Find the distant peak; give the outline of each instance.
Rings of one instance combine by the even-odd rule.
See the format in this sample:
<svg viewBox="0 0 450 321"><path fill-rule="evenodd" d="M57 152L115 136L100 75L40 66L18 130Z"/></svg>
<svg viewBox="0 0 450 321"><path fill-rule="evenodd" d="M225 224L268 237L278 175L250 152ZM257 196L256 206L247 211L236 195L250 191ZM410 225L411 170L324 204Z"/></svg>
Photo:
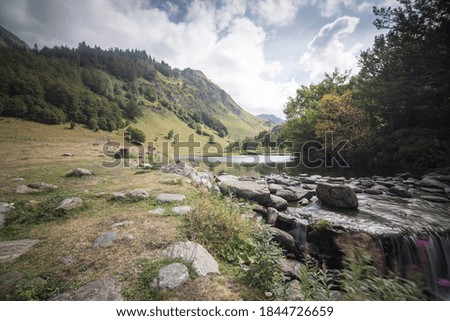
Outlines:
<svg viewBox="0 0 450 321"><path fill-rule="evenodd" d="M0 46L3 47L19 49L23 50L30 51L31 49L25 42L11 32L4 28L4 27L0 26Z"/></svg>
<svg viewBox="0 0 450 321"><path fill-rule="evenodd" d="M279 125L285 122L286 121L272 114L258 114L257 117L264 120L267 120L277 125Z"/></svg>

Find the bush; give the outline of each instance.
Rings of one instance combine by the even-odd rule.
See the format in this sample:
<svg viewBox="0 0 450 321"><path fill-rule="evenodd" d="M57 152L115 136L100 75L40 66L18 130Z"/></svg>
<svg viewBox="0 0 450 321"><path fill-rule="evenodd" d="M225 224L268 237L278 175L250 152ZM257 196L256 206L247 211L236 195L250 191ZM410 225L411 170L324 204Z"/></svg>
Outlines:
<svg viewBox="0 0 450 321"><path fill-rule="evenodd" d="M146 140L146 136L144 132L143 131L133 127L128 127L126 131L129 135L129 138L130 142L144 143Z"/></svg>

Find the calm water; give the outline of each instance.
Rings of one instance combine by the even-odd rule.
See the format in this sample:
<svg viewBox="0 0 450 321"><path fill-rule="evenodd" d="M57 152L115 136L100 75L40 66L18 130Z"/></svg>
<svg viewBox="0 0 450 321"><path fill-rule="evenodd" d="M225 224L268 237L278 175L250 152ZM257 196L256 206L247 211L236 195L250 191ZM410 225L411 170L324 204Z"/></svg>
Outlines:
<svg viewBox="0 0 450 321"><path fill-rule="evenodd" d="M306 167L302 164L290 156L262 155L255 155L253 156L239 156L217 157L185 156L180 158L180 160L189 160L192 166L202 170L208 169L218 175L224 172L238 176L246 176L257 177L262 175L277 174L285 173L292 176L302 174L330 176L335 177L343 176L348 178L353 177L360 177L376 175L385 176L391 176L400 171L399 169L392 169L388 168L378 169L369 169L358 166L350 166L346 168L340 168L336 167L332 168L323 167L313 168Z"/></svg>

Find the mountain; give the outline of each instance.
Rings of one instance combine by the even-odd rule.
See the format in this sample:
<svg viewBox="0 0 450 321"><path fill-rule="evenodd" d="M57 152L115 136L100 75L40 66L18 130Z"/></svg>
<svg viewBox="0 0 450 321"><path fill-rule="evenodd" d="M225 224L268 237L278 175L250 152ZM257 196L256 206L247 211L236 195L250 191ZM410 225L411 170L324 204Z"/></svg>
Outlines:
<svg viewBox="0 0 450 321"><path fill-rule="evenodd" d="M130 124L142 129L148 137L163 138L168 131L173 130L186 136L195 132L201 141L206 141L214 134L216 141L224 144L228 141L242 139L247 136L252 137L259 132L269 128L265 122L242 109L225 91L211 81L200 71L188 68L184 70L173 68L164 61L157 61L144 51L113 49L104 50L97 46L91 47L82 42L77 48L58 47L30 50L28 46L11 33L5 30L4 43L13 45L0 47L0 116L16 117L51 124L68 122L82 124L91 129L111 131L126 127Z"/></svg>
<svg viewBox="0 0 450 321"><path fill-rule="evenodd" d="M286 121L272 114L260 114L256 116L261 119L268 120L277 125L279 125L285 122Z"/></svg>
<svg viewBox="0 0 450 321"><path fill-rule="evenodd" d="M15 35L1 26L0 27L0 47L14 48L19 49L27 50L28 51L32 49L23 41Z"/></svg>

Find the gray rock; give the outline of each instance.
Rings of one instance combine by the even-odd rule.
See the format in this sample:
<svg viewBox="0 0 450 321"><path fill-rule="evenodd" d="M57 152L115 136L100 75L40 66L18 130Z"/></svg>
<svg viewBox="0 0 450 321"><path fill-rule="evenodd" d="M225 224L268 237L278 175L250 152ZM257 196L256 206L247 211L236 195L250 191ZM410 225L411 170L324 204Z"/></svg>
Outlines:
<svg viewBox="0 0 450 321"><path fill-rule="evenodd" d="M295 192L298 200L305 198L309 200L314 196L316 195L316 192L313 190L309 190L299 187L287 187L286 190L289 190Z"/></svg>
<svg viewBox="0 0 450 321"><path fill-rule="evenodd" d="M14 209L14 203L0 202L0 228L1 228L5 225L5 221L4 214L5 214Z"/></svg>
<svg viewBox="0 0 450 321"><path fill-rule="evenodd" d="M167 253L169 257L176 258L180 258L185 260L191 263L194 269L199 276L204 276L211 273L216 274L220 274L217 262L215 260L205 248L199 244L190 241L173 244L168 250Z"/></svg>
<svg viewBox="0 0 450 321"><path fill-rule="evenodd" d="M433 194L445 194L445 190L443 190L439 188L420 187L419 189L425 192Z"/></svg>
<svg viewBox="0 0 450 321"><path fill-rule="evenodd" d="M63 153L62 156L66 157L70 157L75 156L73 154L69 153Z"/></svg>
<svg viewBox="0 0 450 321"><path fill-rule="evenodd" d="M32 183L25 185L21 185L16 188L15 192L19 194L25 194L38 192L43 191L47 191L54 190L58 188L56 185L40 182L36 183Z"/></svg>
<svg viewBox="0 0 450 321"><path fill-rule="evenodd" d="M115 279L109 278L105 278L87 284L81 287L76 290L70 291L53 298L53 301L122 301L123 299L121 295L121 287Z"/></svg>
<svg viewBox="0 0 450 321"><path fill-rule="evenodd" d="M282 198L288 202L292 202L297 201L300 199L298 195L293 191L285 189L281 190L278 190L275 195L281 198Z"/></svg>
<svg viewBox="0 0 450 321"><path fill-rule="evenodd" d="M237 197L257 202L259 204L265 206L269 206L271 202L270 192L267 186L250 181L240 181L228 180L221 183L219 187L223 193L231 192Z"/></svg>
<svg viewBox="0 0 450 321"><path fill-rule="evenodd" d="M329 180L330 182L335 183L345 183L346 180L345 177L330 177Z"/></svg>
<svg viewBox="0 0 450 321"><path fill-rule="evenodd" d="M269 230L273 237L276 242L280 244L281 247L285 249L288 253L292 253L296 255L296 257L299 253L299 252L297 248L295 240L292 235L286 232L274 227L270 227Z"/></svg>
<svg viewBox="0 0 450 321"><path fill-rule="evenodd" d="M152 214L159 215L163 215L165 213L165 209L163 208L155 208L157 209L150 210L149 213Z"/></svg>
<svg viewBox="0 0 450 321"><path fill-rule="evenodd" d="M185 200L186 198L186 196L181 194L175 194L165 193L161 193L163 194L159 194L156 198L157 201L165 203L181 202Z"/></svg>
<svg viewBox="0 0 450 321"><path fill-rule="evenodd" d="M151 195L152 194L143 189L133 189L126 194L126 197L137 200L140 199L145 199L150 197Z"/></svg>
<svg viewBox="0 0 450 321"><path fill-rule="evenodd" d="M120 227L129 226L134 224L134 221L128 220L120 222L110 225L113 227Z"/></svg>
<svg viewBox="0 0 450 321"><path fill-rule="evenodd" d="M278 210L283 210L287 208L288 206L288 202L284 199L278 196L271 194L270 199L271 197L271 202L270 206Z"/></svg>
<svg viewBox="0 0 450 321"><path fill-rule="evenodd" d="M289 301L304 301L304 295L301 289L302 288L301 283L297 280L291 280L287 285L286 293L288 302Z"/></svg>
<svg viewBox="0 0 450 321"><path fill-rule="evenodd" d="M390 188L389 187L389 192L397 196L408 198L411 198L412 196L411 192L406 188L402 186L397 185Z"/></svg>
<svg viewBox="0 0 450 321"><path fill-rule="evenodd" d="M433 195L420 195L419 198L425 200L433 202L444 203L449 203L450 201L450 200L444 197Z"/></svg>
<svg viewBox="0 0 450 321"><path fill-rule="evenodd" d="M236 176L227 174L225 175L221 175L216 178L216 182L219 183L221 183L231 181L239 181L239 178Z"/></svg>
<svg viewBox="0 0 450 321"><path fill-rule="evenodd" d="M0 263L9 262L13 261L30 250L33 246L39 242L38 240L30 239L22 239L24 240L6 241L0 241Z"/></svg>
<svg viewBox="0 0 450 321"><path fill-rule="evenodd" d="M24 178L19 178L21 177L12 179L13 182L22 181L24 181Z"/></svg>
<svg viewBox="0 0 450 321"><path fill-rule="evenodd" d="M18 282L26 276L22 273L15 271L10 271L0 275L0 300L2 300L10 293L14 291Z"/></svg>
<svg viewBox="0 0 450 321"><path fill-rule="evenodd" d="M76 177L89 176L94 174L90 171L90 170L82 168L76 168L72 170L66 175L72 177Z"/></svg>
<svg viewBox="0 0 450 321"><path fill-rule="evenodd" d="M62 201L58 206L56 209L56 210L65 211L69 211L83 206L83 201L81 198L77 197L70 197L72 198L67 198Z"/></svg>
<svg viewBox="0 0 450 321"><path fill-rule="evenodd" d="M284 186L277 184L269 184L268 187L271 194L276 194L277 191L285 189L284 188Z"/></svg>
<svg viewBox="0 0 450 321"><path fill-rule="evenodd" d="M111 196L111 199L116 200L125 200L126 198L125 194L120 192L113 192Z"/></svg>
<svg viewBox="0 0 450 321"><path fill-rule="evenodd" d="M356 195L350 187L345 185L338 185L326 184L322 183L318 185L316 191L319 200L333 207L354 209L358 208L358 201Z"/></svg>
<svg viewBox="0 0 450 321"><path fill-rule="evenodd" d="M300 205L305 206L309 204L310 202L308 199L304 198L302 198L299 202Z"/></svg>
<svg viewBox="0 0 450 321"><path fill-rule="evenodd" d="M159 291L174 290L182 284L189 279L189 273L188 268L184 265L180 263L175 263L162 267L158 272L157 277L149 285Z"/></svg>
<svg viewBox="0 0 450 321"><path fill-rule="evenodd" d="M267 224L273 225L276 223L279 213L275 208L269 207L267 210L266 220Z"/></svg>
<svg viewBox="0 0 450 321"><path fill-rule="evenodd" d="M300 279L300 269L302 265L301 263L295 260L288 259L282 258L279 263L282 270L285 276L289 277L291 279Z"/></svg>
<svg viewBox="0 0 450 321"><path fill-rule="evenodd" d="M374 195L380 195L389 190L387 186L377 184L368 189L364 189L364 193Z"/></svg>
<svg viewBox="0 0 450 321"><path fill-rule="evenodd" d="M435 179L430 178L428 177L424 177L424 178L416 183L418 185L424 187L437 188L444 189L449 187L449 185L443 183Z"/></svg>
<svg viewBox="0 0 450 321"><path fill-rule="evenodd" d="M108 231L110 232L106 232L97 237L93 242L93 248L106 247L110 246L118 237L117 233L113 231Z"/></svg>
<svg viewBox="0 0 450 321"><path fill-rule="evenodd" d="M256 205L251 209L255 212L263 216L264 218L267 214L267 208L264 207L260 205Z"/></svg>
<svg viewBox="0 0 450 321"><path fill-rule="evenodd" d="M376 182L380 185L386 186L384 187L390 188L396 185L396 181L391 180L383 181L380 181L382 180Z"/></svg>
<svg viewBox="0 0 450 321"><path fill-rule="evenodd" d="M190 206L177 206L172 208L172 212L176 214L183 215L188 213L192 211L192 207Z"/></svg>

